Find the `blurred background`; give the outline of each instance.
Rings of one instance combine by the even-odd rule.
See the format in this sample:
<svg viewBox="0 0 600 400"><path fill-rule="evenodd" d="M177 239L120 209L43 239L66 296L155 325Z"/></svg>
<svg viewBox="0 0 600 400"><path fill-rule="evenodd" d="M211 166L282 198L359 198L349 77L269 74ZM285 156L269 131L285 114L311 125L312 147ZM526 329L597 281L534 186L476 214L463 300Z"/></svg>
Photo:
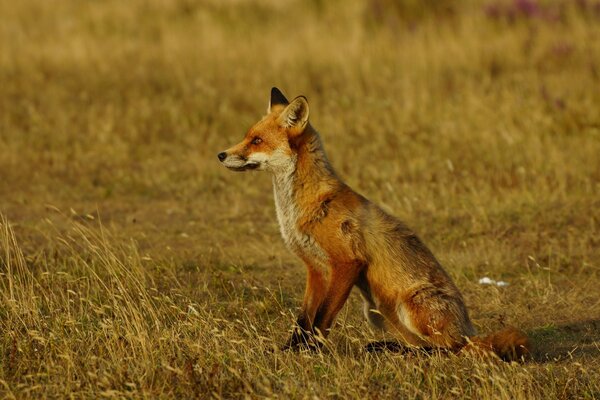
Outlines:
<svg viewBox="0 0 600 400"><path fill-rule="evenodd" d="M270 86L279 86L289 98L302 94L310 99L312 124L320 131L330 157L343 178L363 193L402 215L435 214L437 218L459 218L460 213L515 212L528 205L540 210L558 203L568 207L576 198L587 203L598 195L600 135L600 2L593 0L495 0L491 1L401 0L310 1L229 0L67 1L22 1L0 1L0 147L2 208L16 219L27 219L48 204L84 215L99 209L106 219L145 221L167 231L181 220L194 219L204 229L212 229L227 220L240 226L246 221L272 236L276 229L270 202L270 180L267 176L231 174L216 163L215 153L235 143L266 110ZM157 209L173 211L165 221L150 221L164 214Z"/></svg>

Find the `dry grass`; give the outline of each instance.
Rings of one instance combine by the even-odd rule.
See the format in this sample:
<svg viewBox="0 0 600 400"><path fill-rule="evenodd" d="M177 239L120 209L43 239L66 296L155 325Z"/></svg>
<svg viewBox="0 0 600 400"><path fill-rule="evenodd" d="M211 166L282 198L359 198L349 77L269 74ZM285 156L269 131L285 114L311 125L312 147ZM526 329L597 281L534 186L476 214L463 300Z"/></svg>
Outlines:
<svg viewBox="0 0 600 400"><path fill-rule="evenodd" d="M435 2L243 0L194 2L185 0L67 1L0 0L0 270L0 392L5 398L80 397L162 398L169 397L389 398L600 398L600 52L600 15L595 2L545 1L532 11L520 2L444 2L440 9ZM216 153L234 143L264 111L273 84L290 95L305 94L311 103L311 116L340 175L358 190L412 225L436 253L464 293L476 326L484 333L510 322L528 331L538 349L533 360L521 366L462 357L365 354L362 346L375 337L362 318L356 293L341 314L326 350L321 355L269 352L284 341L302 297L304 270L279 240L268 175L256 173L234 174L217 165ZM512 283L505 288L478 285L476 280L485 275Z"/></svg>

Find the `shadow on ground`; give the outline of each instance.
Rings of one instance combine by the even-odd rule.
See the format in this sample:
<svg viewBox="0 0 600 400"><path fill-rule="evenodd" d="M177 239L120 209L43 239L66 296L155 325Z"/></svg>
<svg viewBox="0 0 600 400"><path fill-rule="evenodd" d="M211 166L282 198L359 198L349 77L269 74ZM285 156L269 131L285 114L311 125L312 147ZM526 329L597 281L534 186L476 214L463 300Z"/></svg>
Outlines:
<svg viewBox="0 0 600 400"><path fill-rule="evenodd" d="M533 359L538 362L556 361L567 359L584 359L590 357L600 357L600 319L590 319L590 320L570 322L559 324L550 324L528 332L529 336L534 346Z"/></svg>

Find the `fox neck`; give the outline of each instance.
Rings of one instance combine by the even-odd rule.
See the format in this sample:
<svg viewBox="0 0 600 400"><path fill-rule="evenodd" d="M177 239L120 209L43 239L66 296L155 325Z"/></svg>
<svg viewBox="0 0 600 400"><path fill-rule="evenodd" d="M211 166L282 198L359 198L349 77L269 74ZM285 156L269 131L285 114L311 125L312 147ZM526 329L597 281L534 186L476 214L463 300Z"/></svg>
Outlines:
<svg viewBox="0 0 600 400"><path fill-rule="evenodd" d="M332 186L336 186L339 181L328 160L324 150L319 136L312 126L308 125L304 132L297 138L290 141L293 154L290 161L285 167L274 171L273 180L275 191L278 192L286 186L291 185L291 190L294 196L304 198L311 195L318 195Z"/></svg>
<svg viewBox="0 0 600 400"><path fill-rule="evenodd" d="M297 138L289 143L293 152L292 159L288 166L275 172L273 177L274 195L277 214L282 236L287 245L293 248L297 246L301 238L298 228L298 219L306 212L311 212L311 205L317 203L320 197L341 184L330 165L323 148L318 134L309 124L304 132Z"/></svg>

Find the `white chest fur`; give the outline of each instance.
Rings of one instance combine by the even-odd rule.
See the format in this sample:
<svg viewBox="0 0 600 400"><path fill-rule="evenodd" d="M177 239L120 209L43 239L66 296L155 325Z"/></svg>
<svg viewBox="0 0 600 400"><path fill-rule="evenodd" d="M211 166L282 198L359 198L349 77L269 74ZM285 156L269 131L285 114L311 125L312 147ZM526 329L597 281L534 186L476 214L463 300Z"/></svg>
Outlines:
<svg viewBox="0 0 600 400"><path fill-rule="evenodd" d="M294 166L285 171L275 174L273 179L274 195L277 216L280 227L281 234L287 246L299 255L303 255L311 259L318 267L325 263L327 258L326 254L316 240L308 234L300 230L298 223L299 218L301 218L303 210L298 205L296 199L296 194L294 188L294 178L295 166Z"/></svg>

